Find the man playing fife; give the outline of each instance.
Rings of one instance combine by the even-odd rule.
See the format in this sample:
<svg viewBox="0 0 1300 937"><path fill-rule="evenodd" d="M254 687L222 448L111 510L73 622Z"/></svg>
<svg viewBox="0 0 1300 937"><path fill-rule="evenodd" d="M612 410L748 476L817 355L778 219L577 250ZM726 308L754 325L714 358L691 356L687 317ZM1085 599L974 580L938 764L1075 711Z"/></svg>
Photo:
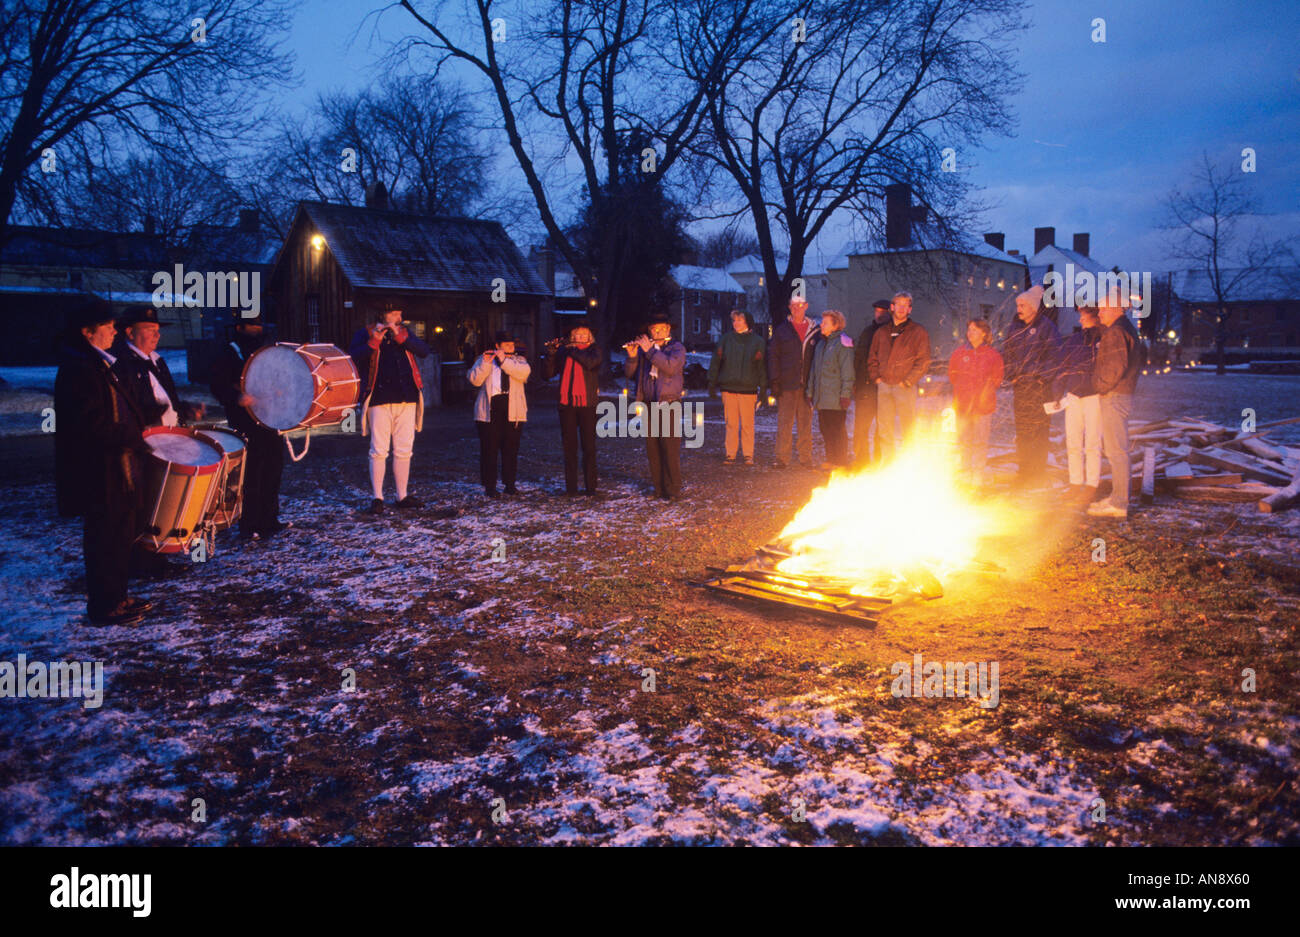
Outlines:
<svg viewBox="0 0 1300 937"><path fill-rule="evenodd" d="M1112 490L1110 497L1096 501L1089 506L1088 514L1094 516L1125 518L1127 514L1132 472L1129 449L1128 421L1141 363L1138 332L1125 315L1123 304L1116 295L1099 297L1098 314L1102 327L1102 334L1098 346L1093 385L1100 397L1103 451L1111 470Z"/></svg>
<svg viewBox="0 0 1300 937"><path fill-rule="evenodd" d="M686 353L683 345L671 338L671 326L666 316L656 315L649 322L649 336L642 335L635 341L625 346L628 356L624 365L625 375L635 381L635 399L653 408L658 404L669 404L680 400L683 388L683 377ZM672 408L665 406L657 417L649 412L643 417L650 422L646 435L647 455L655 496L664 500L673 500L679 496L681 488L680 458L682 437L680 425L668 425Z"/></svg>
<svg viewBox="0 0 1300 937"><path fill-rule="evenodd" d="M930 338L926 329L910 319L912 296L906 291L895 294L892 303L892 322L876 331L868 357L869 379L876 385L878 394L877 438L884 459L890 457L910 434L915 420L917 404L917 384L928 369L931 358ZM896 420L901 426L901 432L896 427Z"/></svg>
<svg viewBox="0 0 1300 937"><path fill-rule="evenodd" d="M752 330L752 320L747 312L731 310L733 331L723 336L718 344L709 369L709 392L712 397L721 385L725 420L725 464L735 464L738 448L742 450L746 466L754 465L755 411L766 380L765 341Z"/></svg>
<svg viewBox="0 0 1300 937"><path fill-rule="evenodd" d="M801 295L794 295L789 302L789 317L774 329L767 351L767 370L769 387L778 404L778 424L775 463L777 467L787 467L790 461L792 446L792 430L797 425L799 462L806 467L812 467L812 412L805 391L812 359L812 353L819 334L805 315L809 304Z"/></svg>
<svg viewBox="0 0 1300 937"><path fill-rule="evenodd" d="M373 497L366 513L377 514L384 510L383 491L389 448L393 451L393 471L398 509L418 508L420 503L407 492L415 434L422 429L423 407L423 384L416 358L425 358L430 352L429 346L402 325L402 310L390 310L381 314L378 321L354 334L349 348L365 387L361 429L370 435L369 465Z"/></svg>

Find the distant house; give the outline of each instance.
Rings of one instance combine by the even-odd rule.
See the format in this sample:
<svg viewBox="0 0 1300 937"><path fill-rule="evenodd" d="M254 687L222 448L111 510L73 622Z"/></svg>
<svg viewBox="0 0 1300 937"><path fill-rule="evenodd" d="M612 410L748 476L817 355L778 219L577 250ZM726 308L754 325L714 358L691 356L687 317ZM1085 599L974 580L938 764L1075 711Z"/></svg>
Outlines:
<svg viewBox="0 0 1300 937"><path fill-rule="evenodd" d="M455 217L436 217L389 210L382 191L365 207L307 201L299 203L291 228L275 259L268 286L269 300L274 309L279 340L298 342L328 342L346 349L354 330L377 319L385 310L400 309L415 334L429 342L442 364L468 362L486 348L497 330L508 329L534 354L537 350L539 312L550 293L533 265L526 260L498 222Z"/></svg>
<svg viewBox="0 0 1300 937"><path fill-rule="evenodd" d="M935 358L945 359L964 338L966 319L981 318L991 322L995 335L1006 330L1014 315L1014 297L1025 288L1026 265L1023 257L1003 249L1002 234L988 234L984 239L941 237L932 223L927 223L921 210L914 206L909 185L889 186L886 192L886 235L884 241L850 242L828 265L826 306L846 313L849 334L856 338L873 316L872 305L875 300L889 299L900 290L913 294L913 318L929 330Z"/></svg>
<svg viewBox="0 0 1300 937"><path fill-rule="evenodd" d="M669 269L669 282L675 298L677 336L689 350L711 349L724 331L730 329L729 313L733 309L748 310L748 299L744 287L724 269L689 265L676 265Z"/></svg>
<svg viewBox="0 0 1300 937"><path fill-rule="evenodd" d="M1033 284L1042 285L1048 273L1055 272L1065 277L1072 266L1075 276L1080 270L1096 275L1107 273L1111 270L1090 256L1090 236L1087 232L1073 234L1072 248L1059 247L1055 243L1055 227L1035 228L1035 252L1027 261L1030 279ZM1062 335L1069 334L1081 325L1077 309L1072 306L1062 306L1054 310L1048 309Z"/></svg>
<svg viewBox="0 0 1300 937"><path fill-rule="evenodd" d="M752 254L738 259L727 265L726 272L739 283L746 292L748 308L761 330L770 330L770 314L769 293L761 257ZM807 315L817 319L827 307L828 276L824 271L820 273L809 273L804 275L804 295L808 302ZM779 265L783 265L787 258L779 253L776 258Z"/></svg>
<svg viewBox="0 0 1300 937"><path fill-rule="evenodd" d="M7 228L0 249L0 307L7 339L0 354L3 364L53 363L57 353L57 335L64 329L67 313L95 297L110 301L117 313L132 304L151 303L154 273L169 268L170 256L162 240L154 234L14 225ZM186 339L198 335L199 319L196 310L175 307L160 310L160 319L176 327L163 329L163 347L183 347Z"/></svg>
<svg viewBox="0 0 1300 937"><path fill-rule="evenodd" d="M1294 359L1300 357L1300 267L1263 268L1240 279L1227 305L1229 316L1226 348L1230 362L1264 359ZM1204 271L1181 271L1170 274L1173 314L1170 322L1182 322L1177 342L1184 360L1206 357L1214 351L1217 326L1217 301L1208 276ZM1238 277L1239 270L1225 270L1222 275L1230 282Z"/></svg>

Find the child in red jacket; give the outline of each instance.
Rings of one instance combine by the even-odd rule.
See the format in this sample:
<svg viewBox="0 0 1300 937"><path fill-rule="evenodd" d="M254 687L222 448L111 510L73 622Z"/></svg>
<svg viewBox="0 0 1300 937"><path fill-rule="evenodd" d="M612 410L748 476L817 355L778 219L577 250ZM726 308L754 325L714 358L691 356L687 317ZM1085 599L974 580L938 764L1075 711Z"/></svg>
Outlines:
<svg viewBox="0 0 1300 937"><path fill-rule="evenodd" d="M968 322L967 331L968 344L960 346L952 355L949 362L948 376L952 389L961 459L960 467L961 477L977 487L983 484L992 417L996 404L996 390L1003 380L1004 364L1001 355L991 347L992 332L987 320L973 319Z"/></svg>

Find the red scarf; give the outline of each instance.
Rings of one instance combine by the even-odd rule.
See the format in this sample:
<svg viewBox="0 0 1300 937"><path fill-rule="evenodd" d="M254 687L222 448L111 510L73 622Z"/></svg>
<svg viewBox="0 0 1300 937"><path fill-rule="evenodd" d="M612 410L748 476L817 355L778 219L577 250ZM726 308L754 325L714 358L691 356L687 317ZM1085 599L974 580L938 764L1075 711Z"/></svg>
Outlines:
<svg viewBox="0 0 1300 937"><path fill-rule="evenodd" d="M584 376L580 367L571 356L566 356L565 366L562 375L560 404L578 407L587 406L588 402ZM581 344L581 349L589 346Z"/></svg>

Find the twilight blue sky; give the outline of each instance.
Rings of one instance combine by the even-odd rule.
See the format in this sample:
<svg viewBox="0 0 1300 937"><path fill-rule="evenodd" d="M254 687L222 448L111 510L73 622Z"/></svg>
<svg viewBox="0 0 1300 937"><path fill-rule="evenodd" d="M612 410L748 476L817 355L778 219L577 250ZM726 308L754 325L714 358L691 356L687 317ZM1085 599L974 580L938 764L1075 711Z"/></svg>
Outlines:
<svg viewBox="0 0 1300 937"><path fill-rule="evenodd" d="M1058 244L1069 246L1073 231L1090 232L1093 256L1108 265L1160 271L1172 267L1159 230L1160 199L1189 173L1203 153L1240 168L1242 147L1255 147L1259 170L1246 178L1273 231L1295 237L1300 231L1300 3L1295 0L1139 0L1034 0L1027 9L1030 26L1020 46L1019 68L1026 74L1023 90L1010 100L1018 121L1011 138L989 138L984 149L958 153L958 168L983 190L977 196L989 206L981 231L1005 231L1008 247L1031 251L1035 226L1055 226ZM400 8L367 17L372 5L356 0L304 0L288 41L303 79L301 87L282 99L289 112L302 111L320 90L360 88L377 76L376 61L390 39L417 27ZM851 233L847 224L823 238L821 249L828 260ZM1091 21L1097 16L1106 19L1106 43L1093 43ZM498 172L512 172L509 158L499 161Z"/></svg>

